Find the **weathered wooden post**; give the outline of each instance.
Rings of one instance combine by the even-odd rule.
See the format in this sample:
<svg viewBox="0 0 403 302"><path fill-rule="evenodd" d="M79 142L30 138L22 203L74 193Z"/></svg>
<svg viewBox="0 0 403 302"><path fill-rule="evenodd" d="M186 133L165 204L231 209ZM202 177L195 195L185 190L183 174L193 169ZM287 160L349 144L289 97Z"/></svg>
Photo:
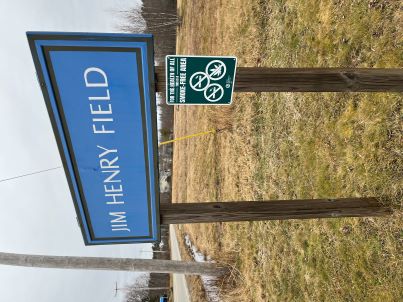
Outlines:
<svg viewBox="0 0 403 302"><path fill-rule="evenodd" d="M53 256L47 255L36 255L24 254L6 253L0 252L0 265L6 265L28 267L66 269L93 270L124 271L150 272L159 273L175 273L195 275L207 275L218 276L227 273L229 268L213 263L206 263L190 262L170 260L144 259L120 258L94 257Z"/></svg>
<svg viewBox="0 0 403 302"><path fill-rule="evenodd" d="M399 68L392 69L376 68L278 68L256 67L237 67L234 92L403 92L403 69ZM166 83L165 66L155 66L156 80L156 92L164 92Z"/></svg>
<svg viewBox="0 0 403 302"><path fill-rule="evenodd" d="M343 198L341 199L317 199L295 200L244 201L234 202L211 202L162 204L160 209L161 223L166 224L201 223L240 221L275 220L296 219L327 218L346 217L382 216L391 214L392 210L388 207L379 202L376 198Z"/></svg>

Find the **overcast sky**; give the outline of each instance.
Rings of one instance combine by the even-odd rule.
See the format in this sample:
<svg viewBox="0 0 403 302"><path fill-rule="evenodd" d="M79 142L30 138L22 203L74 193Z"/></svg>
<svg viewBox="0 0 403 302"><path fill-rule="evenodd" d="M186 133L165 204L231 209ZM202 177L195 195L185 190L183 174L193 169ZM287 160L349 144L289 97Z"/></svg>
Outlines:
<svg viewBox="0 0 403 302"><path fill-rule="evenodd" d="M61 166L61 162L42 95L37 83L33 64L25 33L27 31L73 31L106 32L118 31L118 27L123 21L116 11L135 7L140 2L135 0L14 0L0 0L0 7L0 180L7 178L37 171ZM76 215L63 169L58 169L47 172L0 183L0 250L7 252L61 255L108 256L123 257L146 258L150 256L150 245L125 245L85 247L76 219ZM123 296L114 299L115 279L122 287L136 278L137 274L131 273L80 271L22 268L0 266L0 300L6 302L39 301L44 302L53 301L121 301Z"/></svg>

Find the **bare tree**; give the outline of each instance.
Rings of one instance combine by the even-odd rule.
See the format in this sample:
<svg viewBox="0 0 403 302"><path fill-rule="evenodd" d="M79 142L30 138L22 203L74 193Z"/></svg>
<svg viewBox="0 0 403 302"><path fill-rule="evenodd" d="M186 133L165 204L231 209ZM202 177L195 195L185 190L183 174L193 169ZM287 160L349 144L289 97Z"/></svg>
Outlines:
<svg viewBox="0 0 403 302"><path fill-rule="evenodd" d="M144 1L143 6L138 6L130 10L122 11L127 23L128 24L122 27L129 31L141 32L145 30L154 34L168 33L171 35L176 35L176 26L180 25L181 21L178 15L174 1L160 0L154 0L152 1Z"/></svg>
<svg viewBox="0 0 403 302"><path fill-rule="evenodd" d="M147 280L146 276L142 276L141 278L136 279L135 283L129 286L124 288L126 293L125 298L127 302L131 302L144 301L153 300L153 298L157 298L165 293L169 292L170 288L166 286L162 287L150 286L149 279Z"/></svg>
<svg viewBox="0 0 403 302"><path fill-rule="evenodd" d="M124 25L120 26L120 29L128 32L141 33L151 33L154 37L155 58L158 63L163 62L165 55L171 54L175 54L176 50L176 35L177 27L182 23L177 13L176 5L176 1L170 0L149 0L147 1L143 1L143 5L126 11L120 11L125 21Z"/></svg>

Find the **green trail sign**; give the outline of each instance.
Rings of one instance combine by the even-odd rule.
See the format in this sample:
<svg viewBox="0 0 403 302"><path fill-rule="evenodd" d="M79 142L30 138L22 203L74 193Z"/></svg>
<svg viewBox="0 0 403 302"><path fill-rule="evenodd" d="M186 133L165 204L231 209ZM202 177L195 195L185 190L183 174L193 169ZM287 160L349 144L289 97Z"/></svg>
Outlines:
<svg viewBox="0 0 403 302"><path fill-rule="evenodd" d="M231 104L235 78L236 64L237 60L236 57L190 56L167 55L166 58L166 96L167 104L172 105L226 105Z"/></svg>

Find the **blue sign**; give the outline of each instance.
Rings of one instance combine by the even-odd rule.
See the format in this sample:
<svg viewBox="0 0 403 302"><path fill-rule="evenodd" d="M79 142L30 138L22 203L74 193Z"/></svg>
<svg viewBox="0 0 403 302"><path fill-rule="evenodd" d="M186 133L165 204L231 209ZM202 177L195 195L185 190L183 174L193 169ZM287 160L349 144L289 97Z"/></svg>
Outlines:
<svg viewBox="0 0 403 302"><path fill-rule="evenodd" d="M98 244L112 244L140 242L151 242L159 240L159 192L157 152L157 130L154 81L153 40L151 35L115 34L92 34L28 32L27 34L40 85L45 99L77 212L85 243L89 245Z"/></svg>

